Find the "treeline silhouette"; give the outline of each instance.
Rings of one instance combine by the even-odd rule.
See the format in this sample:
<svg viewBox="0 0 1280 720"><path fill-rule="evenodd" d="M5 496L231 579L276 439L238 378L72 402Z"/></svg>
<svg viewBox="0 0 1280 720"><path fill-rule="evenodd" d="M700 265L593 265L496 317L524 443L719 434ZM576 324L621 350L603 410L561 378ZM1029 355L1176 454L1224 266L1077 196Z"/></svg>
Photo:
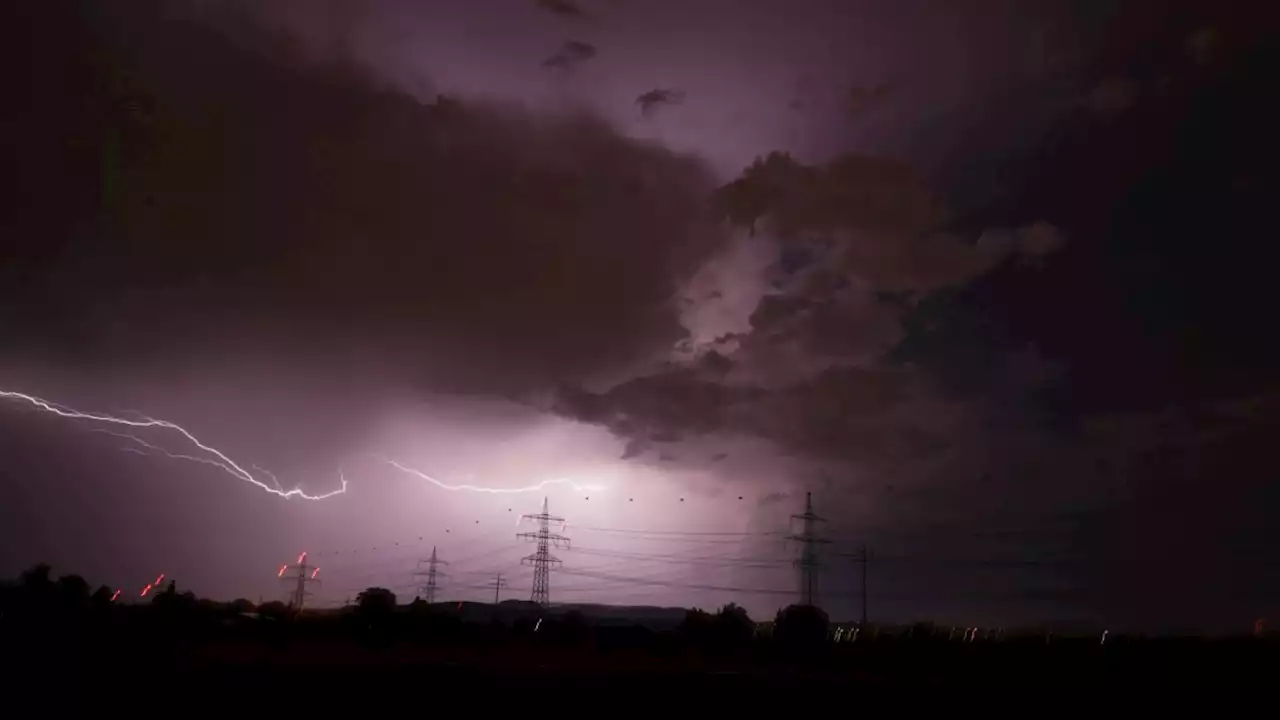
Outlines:
<svg viewBox="0 0 1280 720"><path fill-rule="evenodd" d="M391 590L374 586L360 593L353 604L342 608L297 611L281 602L214 601L180 590L173 580L144 597L112 600L115 591L105 586L95 589L77 574L54 578L49 565L37 565L0 587L0 644L9 661L79 665L163 666L417 664L458 667L488 673L521 674L548 672L643 674L729 672L757 678L802 671L809 678L942 684L995 680L1038 683L1207 681L1231 684L1261 682L1280 657L1274 638L1249 637L1231 640L1096 638L1025 635L967 640L925 623L903 628L835 627L820 608L795 605L781 609L769 623L758 623L734 603L713 611L690 609L669 629L656 629L634 622L598 619L577 608L543 608L531 602L507 601L500 604L401 602Z"/></svg>

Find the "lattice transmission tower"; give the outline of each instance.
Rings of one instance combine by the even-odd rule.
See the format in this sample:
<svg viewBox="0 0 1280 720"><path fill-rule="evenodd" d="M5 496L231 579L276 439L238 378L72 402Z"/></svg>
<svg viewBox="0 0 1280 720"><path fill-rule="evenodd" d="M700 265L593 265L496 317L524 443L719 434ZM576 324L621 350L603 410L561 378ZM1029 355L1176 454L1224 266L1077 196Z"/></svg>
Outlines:
<svg viewBox="0 0 1280 720"><path fill-rule="evenodd" d="M496 573L495 578L490 585L494 590L494 605L498 605L500 601L500 591L507 586L507 580L503 578L502 573Z"/></svg>
<svg viewBox="0 0 1280 720"><path fill-rule="evenodd" d="M434 545L430 558L425 561L419 560L418 567L414 574L417 577L425 577L425 581L419 586L419 593L426 603L431 604L435 602L439 579L448 575L444 572L439 570L437 566L450 564L446 561L438 559L436 549ZM424 562L428 566L425 572L421 569Z"/></svg>
<svg viewBox="0 0 1280 720"><path fill-rule="evenodd" d="M531 600L543 606L549 605L550 599L549 578L551 569L559 566L562 562L549 553L552 546L569 548L570 544L569 538L561 534L551 532L550 527L552 523L559 523L562 532L567 521L563 518L549 515L547 500L544 496L541 513L537 514L521 514L520 521L527 519L538 521L538 530L534 532L518 533L517 537L536 541L537 545L536 552L521 559L521 564L534 566L534 573Z"/></svg>
<svg viewBox="0 0 1280 720"><path fill-rule="evenodd" d="M278 573L279 578L285 579L293 583L289 596L288 606L292 609L299 612L304 608L307 598L312 594L307 588L312 583L319 583L317 576L320 570L319 566L312 566L307 563L307 552L302 552L294 565L283 564Z"/></svg>
<svg viewBox="0 0 1280 720"><path fill-rule="evenodd" d="M820 563L817 547L830 541L816 533L816 524L826 520L814 514L811 493L806 493L806 502L805 513L798 515L792 515L792 520L802 520L802 530L800 534L789 535L787 539L799 542L801 546L800 557L794 562L799 571L799 584L798 591L803 605L813 606L816 596Z"/></svg>

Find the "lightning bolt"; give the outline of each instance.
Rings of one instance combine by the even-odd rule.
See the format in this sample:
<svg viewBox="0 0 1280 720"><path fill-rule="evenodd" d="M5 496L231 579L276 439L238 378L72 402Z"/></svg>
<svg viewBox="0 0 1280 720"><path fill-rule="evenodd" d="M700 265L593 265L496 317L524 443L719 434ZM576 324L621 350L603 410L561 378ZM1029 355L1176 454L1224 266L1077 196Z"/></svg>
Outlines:
<svg viewBox="0 0 1280 720"><path fill-rule="evenodd" d="M81 411L21 392L0 390L0 398L24 402L38 409L67 419L80 420L131 428L156 428L176 432L192 445L204 452L204 456L172 452L127 433L119 433L100 428L95 429L129 440L148 450L158 453L172 459L186 460L214 466L235 477L281 498L297 497L313 501L321 500L345 493L347 489L347 482L340 469L341 488L321 495L309 495L299 488L284 491L271 473L258 469L260 473L268 477L277 487L272 487L242 467L221 451L202 442L188 430L172 422L139 414L139 420ZM145 454L136 447L126 447L128 451Z"/></svg>
<svg viewBox="0 0 1280 720"><path fill-rule="evenodd" d="M179 453L174 453L134 435L116 432L101 428L91 428L90 431L109 435L136 443L144 449L128 446L121 447L122 451L130 452L144 456L152 456L148 451L159 453L170 459L193 461L222 469L234 473L226 464L215 459Z"/></svg>
<svg viewBox="0 0 1280 720"><path fill-rule="evenodd" d="M534 485L512 488L497 488L467 484L453 485L438 480L420 471L405 465L393 459L379 456L375 456L380 460L389 464L406 473L417 477L445 490L453 492L471 492L487 494L516 494L537 492L556 485L567 485L579 491L604 491L604 486L593 484L581 484L567 478L561 478L542 481Z"/></svg>
<svg viewBox="0 0 1280 720"><path fill-rule="evenodd" d="M283 487L276 476L270 471L255 464L252 467L259 472L269 478L277 490L283 491Z"/></svg>

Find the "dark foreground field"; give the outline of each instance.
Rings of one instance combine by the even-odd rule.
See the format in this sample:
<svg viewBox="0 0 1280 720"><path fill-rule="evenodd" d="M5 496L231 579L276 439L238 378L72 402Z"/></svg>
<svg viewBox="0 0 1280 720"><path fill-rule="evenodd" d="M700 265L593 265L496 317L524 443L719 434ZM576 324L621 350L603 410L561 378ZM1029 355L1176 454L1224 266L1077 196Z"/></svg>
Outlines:
<svg viewBox="0 0 1280 720"><path fill-rule="evenodd" d="M1218 641L1152 640L1104 647L1089 641L976 643L882 641L874 643L785 647L761 639L733 648L694 646L677 638L638 633L620 638L609 631L587 632L578 637L523 635L497 630L444 639L387 636L341 637L313 634L297 626L203 629L132 624L67 632L9 634L4 643L5 666L40 673L143 677L202 677L227 672L282 678L294 675L312 678L362 676L387 682L404 670L415 682L447 689L450 685L498 682L503 688L554 681L590 681L593 686L620 686L643 681L645 687L672 687L684 684L756 690L803 685L833 689L844 687L944 687L973 689L1028 686L1066 689L1090 687L1272 687L1280 675L1280 647L1254 638Z"/></svg>
<svg viewBox="0 0 1280 720"><path fill-rule="evenodd" d="M847 688L943 688L969 691L1033 687L1072 691L1089 687L1271 689L1280 679L1280 642L1263 636L1226 639L1102 637L1035 630L972 634L929 626L852 628L832 625L818 607L789 605L769 623L756 623L734 604L711 613L695 610L536 605L529 602L397 604L393 594L375 587L361 594L358 604L340 609L296 612L279 603L216 602L177 592L172 583L144 604L118 604L105 588L90 594L85 583L73 577L52 581L42 569L25 574L21 583L0 586L0 665L5 683L19 688L25 680L101 681L117 689L170 691L182 685L221 697L248 691L243 679L275 685L297 679L323 695L370 685L449 691L464 687L489 687L517 693L523 688L584 688L621 693L613 699L643 700L652 692L698 688L737 692L736 698L773 697L772 693L803 687L831 693Z"/></svg>

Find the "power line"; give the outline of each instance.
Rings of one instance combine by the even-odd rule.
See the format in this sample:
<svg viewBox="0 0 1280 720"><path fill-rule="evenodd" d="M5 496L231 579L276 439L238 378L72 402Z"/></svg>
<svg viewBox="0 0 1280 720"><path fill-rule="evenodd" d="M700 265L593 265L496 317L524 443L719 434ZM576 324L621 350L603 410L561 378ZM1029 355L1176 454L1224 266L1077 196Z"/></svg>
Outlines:
<svg viewBox="0 0 1280 720"><path fill-rule="evenodd" d="M629 554L618 560L585 566L575 564L572 569L576 571L609 572L625 567L629 576L637 577L638 566L648 563L650 570L643 573L643 577L662 577L668 580L687 575L696 575L698 580L706 581L709 568L715 566L704 563L692 564L680 563L686 559L693 559L707 549L700 544L695 544L677 553L648 556L639 553ZM671 564L683 565L683 570L676 572L673 577Z"/></svg>
<svg viewBox="0 0 1280 720"><path fill-rule="evenodd" d="M627 586L648 587L640 594L653 594L664 588L676 588L692 592L732 593L773 596L794 593L774 586L782 579L764 571L784 567L788 561L769 554L767 539L784 537L777 533L747 533L652 530L629 528L590 527L580 530L599 533L595 538L614 536L613 544L654 549L641 543L674 542L679 545L670 552L649 552L603 547L571 548L583 558L596 557L608 560L560 570L601 584L593 587L579 583L560 589L561 593L605 593L610 600L636 593ZM864 621L869 615L869 599L884 603L891 597L900 573L941 572L953 567L957 572L971 572L967 568L1012 569L1043 567L1049 569L1084 563L1084 559L1057 556L1025 557L975 557L983 552L982 548L951 547L972 557L941 557L935 554L913 554L909 546L888 554L876 553L877 571L886 576L874 594L868 587L870 557L864 543L822 553L822 557L851 558L860 565L850 573L849 592L823 592L822 598L859 597ZM510 582L522 582L519 575L509 582L507 574L517 562L532 567L533 583L531 597L537 598L545 591L540 602L550 602L549 573L562 565L550 552L555 547L569 548L568 538L551 532L551 523L565 521L547 514L545 499L542 514L526 516L539 521L538 532L519 533L519 537L539 542L538 551L523 558L503 556L515 551L511 545L483 548L460 559L454 557L450 570L457 574L459 565L473 569L460 571L462 575L500 570L501 582L450 585L459 590L495 590L495 602L500 598L500 590ZM406 574L415 568L405 566L414 557L402 557L402 547L410 553L418 543L382 543L372 552L351 552L345 560L358 563L351 575L342 575L344 585L349 584L356 590L357 578ZM791 563L799 569L798 589L801 600L812 603L818 601L818 560L816 544L821 544L830 537L818 538L812 526L822 520L813 513L811 497L803 513L792 518L805 520L805 527L788 538L804 543L807 536L815 540L802 546L799 559ZM1024 599L1042 596L1058 599L1071 589L1002 588L990 589ZM542 546L539 537L544 529L541 515L546 515L546 568L539 568ZM924 599L930 595L904 585L910 600ZM309 583L304 582L301 597L302 605L315 601L306 595ZM429 570L429 561L418 560L418 570ZM398 588L403 587L393 581L377 585ZM332 583L333 568L326 565L326 574ZM491 530L472 537L482 537L493 534ZM387 567L386 571L368 570L378 566ZM438 578L436 589L430 595L440 595ZM752 548L763 550L764 554L752 554ZM748 571L738 578L734 570ZM742 579L750 586L744 587L736 581ZM638 567L644 563L650 563L650 568ZM738 546L732 549L723 547L727 544ZM856 582L860 570L862 583ZM669 566L684 566L683 570Z"/></svg>
<svg viewBox="0 0 1280 720"><path fill-rule="evenodd" d="M654 562L680 564L707 564L728 567L753 568L766 568L789 564L788 560L746 558L742 557L725 557L707 556L687 558L672 554L661 555L576 547L571 552L579 554Z"/></svg>
<svg viewBox="0 0 1280 720"><path fill-rule="evenodd" d="M582 526L574 525L575 531L589 531L622 534L650 535L661 536L736 536L740 537L767 536L781 536L787 534L783 531L767 532L713 531L673 531L612 528Z"/></svg>
<svg viewBox="0 0 1280 720"><path fill-rule="evenodd" d="M476 562L477 560L486 559L502 553L509 553L513 552L513 548L508 544L503 544L490 549L465 556L460 560L453 560L453 566L466 565Z"/></svg>
<svg viewBox="0 0 1280 720"><path fill-rule="evenodd" d="M705 584L679 583L660 580L619 576L609 574L586 571L577 571L569 569L561 569L562 574L608 580L623 583L689 589L774 595L786 595L793 594L795 590L786 590L709 585Z"/></svg>
<svg viewBox="0 0 1280 720"><path fill-rule="evenodd" d="M626 585L644 585L683 589L728 592L744 594L786 596L795 594L795 589L775 588L756 588L736 586L725 586L695 583L682 583L663 580L620 576L611 574L562 569L561 574L606 580ZM989 599L1007 597L1023 600L1040 598L1047 601L1061 598L1082 592L1076 588L1020 588L1015 590L998 592L984 592L952 593L951 596L981 598ZM935 595L919 592L908 593L877 593L877 597L890 599L909 600L931 598ZM833 597L851 597L861 593L839 592L829 592L825 595ZM575 588L576 591L587 591L592 589L586 588Z"/></svg>
<svg viewBox="0 0 1280 720"><path fill-rule="evenodd" d="M628 539L637 541L650 542L688 543L705 544L716 544L740 546L747 538L728 539L723 537L707 539L697 536L638 535L628 535ZM580 529L575 526L575 531Z"/></svg>

